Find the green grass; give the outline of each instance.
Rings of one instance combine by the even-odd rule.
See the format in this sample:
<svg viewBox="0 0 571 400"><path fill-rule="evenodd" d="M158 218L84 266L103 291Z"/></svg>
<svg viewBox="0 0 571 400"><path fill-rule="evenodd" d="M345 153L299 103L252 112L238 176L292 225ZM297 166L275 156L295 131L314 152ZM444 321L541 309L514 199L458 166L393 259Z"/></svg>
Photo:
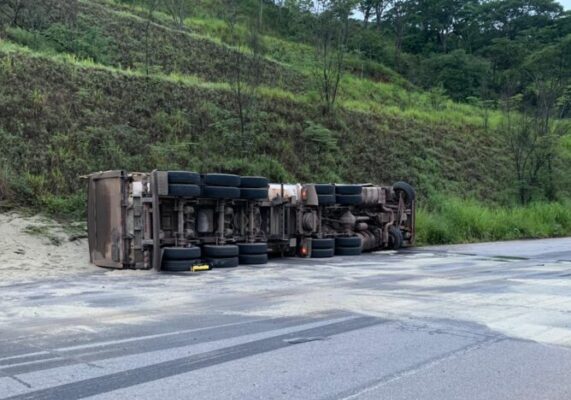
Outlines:
<svg viewBox="0 0 571 400"><path fill-rule="evenodd" d="M27 225L23 230L23 232L29 235L35 236L42 237L48 240L52 245L59 246L63 243L63 238L53 233L50 226L46 225Z"/></svg>
<svg viewBox="0 0 571 400"><path fill-rule="evenodd" d="M520 206L508 207L494 207L471 200L463 200L456 198L443 198L431 201L437 205L431 209L421 207L417 214L417 240L419 245L479 242L490 241L523 239L557 237L571 235L571 202L552 203L538 202L525 207Z"/></svg>
<svg viewBox="0 0 571 400"><path fill-rule="evenodd" d="M147 75L144 71L137 69L129 69L119 68L95 62L92 58L81 58L73 54L67 53L60 53L48 50L42 51L34 51L28 47L4 40L0 38L0 53L4 53L9 56L17 54L29 57L44 58L54 62L66 64L85 69L90 69L109 72L115 74L132 77L156 80L166 82L198 87L206 89L230 91L231 87L230 84L223 82L211 82L194 75L184 74L177 72L173 72L169 74L158 72L154 72ZM3 64L0 67L5 70L11 68L9 57L2 59Z"/></svg>
<svg viewBox="0 0 571 400"><path fill-rule="evenodd" d="M436 124L449 124L462 129L463 125L482 126L483 122L481 111L470 105L455 103L445 98L440 106L431 105L427 94L419 91L408 91L399 85L388 83L377 83L347 75L343 79L339 101L339 106L351 111L415 120L425 123ZM148 75L140 69L125 69L98 63L89 58L81 58L71 53L59 53L49 49L31 49L27 46L0 39L0 52L8 54L21 54L31 57L43 57L55 62L69 64L82 68L89 68L132 77L150 79L213 90L230 91L231 87L229 83L223 82L212 82L195 75L173 72L166 74L159 71L154 71ZM257 93L262 96L277 99L284 99L306 105L318 101L318 94L311 90L303 94L297 94L280 88L263 85L258 88ZM502 119L499 112L491 111L490 116L490 127L493 128ZM4 63L10 62L4 59ZM4 67L9 68L7 63Z"/></svg>

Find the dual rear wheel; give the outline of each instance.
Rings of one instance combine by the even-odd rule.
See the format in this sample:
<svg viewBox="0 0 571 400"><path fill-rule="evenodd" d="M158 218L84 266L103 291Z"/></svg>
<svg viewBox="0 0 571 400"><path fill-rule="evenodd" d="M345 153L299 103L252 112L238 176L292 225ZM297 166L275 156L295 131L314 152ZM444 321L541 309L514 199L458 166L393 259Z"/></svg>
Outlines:
<svg viewBox="0 0 571 400"><path fill-rule="evenodd" d="M311 258L329 258L334 256L335 252L335 239L331 238L325 238L321 239L311 239Z"/></svg>
<svg viewBox="0 0 571 400"><path fill-rule="evenodd" d="M349 236L347 237L337 237L335 240L335 254L339 256L359 256L362 252L362 239L358 236Z"/></svg>
<svg viewBox="0 0 571 400"><path fill-rule="evenodd" d="M201 259L201 251L200 247L187 247L189 248L179 247L163 248L162 265L162 270L176 272L180 272L189 271L192 265L200 263Z"/></svg>
<svg viewBox="0 0 571 400"><path fill-rule="evenodd" d="M236 245L204 245L203 249L205 257L205 261L209 263L215 268L225 268L236 267L239 265L258 265L267 264L268 260L268 250L267 243L263 242L257 243L240 243Z"/></svg>

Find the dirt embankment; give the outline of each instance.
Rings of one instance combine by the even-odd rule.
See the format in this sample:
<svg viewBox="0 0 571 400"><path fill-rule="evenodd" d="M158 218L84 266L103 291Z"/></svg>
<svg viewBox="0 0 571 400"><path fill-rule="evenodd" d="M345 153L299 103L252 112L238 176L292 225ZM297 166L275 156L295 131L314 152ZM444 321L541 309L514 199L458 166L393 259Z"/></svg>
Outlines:
<svg viewBox="0 0 571 400"><path fill-rule="evenodd" d="M64 275L79 274L95 267L89 265L87 240L85 238L85 228L80 224L62 224L41 216L33 216L29 217L16 213L0 214L0 287L8 285L42 279L55 278Z"/></svg>

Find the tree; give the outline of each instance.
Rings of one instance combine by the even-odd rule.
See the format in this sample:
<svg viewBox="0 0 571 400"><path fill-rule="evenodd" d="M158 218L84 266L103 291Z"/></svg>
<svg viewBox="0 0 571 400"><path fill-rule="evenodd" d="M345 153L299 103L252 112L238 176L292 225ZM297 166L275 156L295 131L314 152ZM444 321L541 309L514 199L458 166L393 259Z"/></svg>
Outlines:
<svg viewBox="0 0 571 400"><path fill-rule="evenodd" d="M231 70L231 84L240 132L240 151L245 153L250 149L253 133L250 129L256 103L257 91L262 73L262 63L263 59L261 39L261 34L263 19L263 0L258 0L257 14L253 22L249 21L247 37L242 36L238 26L240 17L239 0L225 0L226 4L224 17L229 33L231 47L228 50L228 58ZM246 49L251 50L251 55L246 55Z"/></svg>
<svg viewBox="0 0 571 400"><path fill-rule="evenodd" d="M153 23L154 13L158 5L159 0L144 0L146 8L146 20L144 30L144 37L145 59L145 73L148 78L150 71L150 67L152 54L151 53L152 49L152 45L151 40L152 40L151 27Z"/></svg>
<svg viewBox="0 0 571 400"><path fill-rule="evenodd" d="M316 67L314 71L314 76L320 93L324 114L330 113L335 105L341 80L345 67L345 59L347 51L347 43L349 31L349 18L357 2L350 0L317 0L317 20L315 32L316 54Z"/></svg>
<svg viewBox="0 0 571 400"><path fill-rule="evenodd" d="M480 12L481 20L482 33L490 35L494 37L506 37L513 40L517 38L518 34L531 28L538 28L545 27L552 23L557 18L562 15L563 8L557 1L551 0L494 0L482 3Z"/></svg>
<svg viewBox="0 0 571 400"><path fill-rule="evenodd" d="M184 22L187 16L188 16L189 8L188 0L163 0L164 7L175 23L180 29L184 28Z"/></svg>
<svg viewBox="0 0 571 400"><path fill-rule="evenodd" d="M70 24L74 23L77 17L78 9L78 0L0 0L0 25L8 25L18 27L23 29L38 30L44 29L54 22L58 22L66 24Z"/></svg>
<svg viewBox="0 0 571 400"><path fill-rule="evenodd" d="M535 166L546 166L544 185L546 197L551 200L555 199L556 191L553 174L553 165L556 154L555 144L561 136L567 133L567 125L559 123L556 119L562 117L565 103L566 92L571 80L571 34L555 45L545 47L529 56L524 64L525 71L530 81L525 92L526 98L529 104L529 112L533 114L534 122L534 128L537 132L537 137L542 141L552 145L547 147L542 153L534 156L533 162ZM530 177L535 185L538 173Z"/></svg>
<svg viewBox="0 0 571 400"><path fill-rule="evenodd" d="M526 96L519 94L502 100L502 108L504 112L504 119L502 129L505 135L514 165L515 173L517 180L519 201L524 205L532 200L533 193L542 188L546 199L555 200L557 193L557 186L554 181L554 173L553 166L557 152L556 145L562 136L569 134L569 125L560 122L557 118L559 112L558 103L565 91L566 82L555 77L529 71L533 78L533 82L528 88Z"/></svg>
<svg viewBox="0 0 571 400"><path fill-rule="evenodd" d="M456 100L464 100L468 97L478 97L481 89L489 73L489 65L487 61L478 57L468 54L463 50L456 50L448 54L437 54L426 60L422 63L423 79L425 86L429 87L433 85L441 84L444 88L450 97Z"/></svg>
<svg viewBox="0 0 571 400"><path fill-rule="evenodd" d="M379 31L381 30L381 24L384 13L387 8L392 2L392 0L373 0L373 4L375 13L375 16L376 26Z"/></svg>
<svg viewBox="0 0 571 400"><path fill-rule="evenodd" d="M20 16L23 11L27 6L27 2L24 0L0 0L0 26L4 24L14 26L20 26Z"/></svg>
<svg viewBox="0 0 571 400"><path fill-rule="evenodd" d="M435 0L425 1L419 0L405 2L408 9L408 19L414 34L413 36L417 42L429 42L435 44L439 50L445 53L448 52L449 37L453 34L457 22L459 21L461 12L466 2L462 0Z"/></svg>
<svg viewBox="0 0 571 400"><path fill-rule="evenodd" d="M363 17L365 25L366 26L368 25L370 17L373 12L373 6L374 0L361 0L359 4L359 11L363 12Z"/></svg>
<svg viewBox="0 0 571 400"><path fill-rule="evenodd" d="M381 26L382 19L385 11L389 6L392 2L392 0L361 0L358 5L359 10L363 13L365 25L367 25L371 16L375 14L375 21L377 29L380 30Z"/></svg>
<svg viewBox="0 0 571 400"><path fill-rule="evenodd" d="M284 4L279 9L279 18L274 29L278 29L290 38L301 39L308 39L311 35L311 28L313 19L313 15L311 13L313 9L313 0L279 0L280 4Z"/></svg>

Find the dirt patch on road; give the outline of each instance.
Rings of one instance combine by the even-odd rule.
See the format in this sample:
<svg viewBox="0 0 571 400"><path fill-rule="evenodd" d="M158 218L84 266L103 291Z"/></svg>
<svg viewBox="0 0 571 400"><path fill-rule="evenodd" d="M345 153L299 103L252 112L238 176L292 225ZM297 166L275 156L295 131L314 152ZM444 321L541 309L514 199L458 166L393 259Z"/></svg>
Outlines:
<svg viewBox="0 0 571 400"><path fill-rule="evenodd" d="M84 228L77 224L62 224L47 218L39 216L26 217L16 213L0 214L0 287L12 284L56 277L64 275L81 273L95 268L89 265L87 240L83 236Z"/></svg>

